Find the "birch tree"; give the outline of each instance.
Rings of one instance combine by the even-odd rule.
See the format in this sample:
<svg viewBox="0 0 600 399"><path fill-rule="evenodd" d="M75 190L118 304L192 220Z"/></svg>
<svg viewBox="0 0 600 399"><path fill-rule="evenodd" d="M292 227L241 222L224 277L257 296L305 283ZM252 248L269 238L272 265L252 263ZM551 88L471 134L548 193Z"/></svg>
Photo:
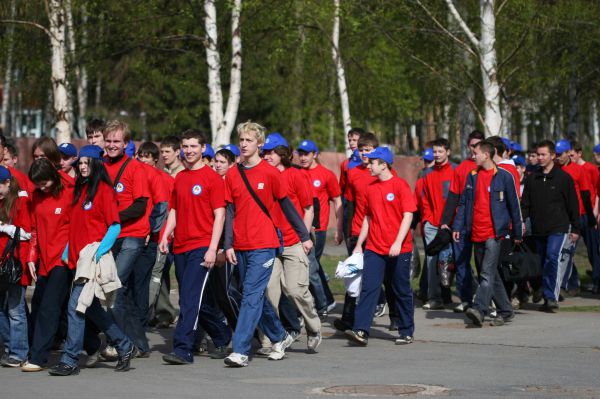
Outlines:
<svg viewBox="0 0 600 399"><path fill-rule="evenodd" d="M346 133L352 128L348 92L345 75L345 71L339 47L340 12L340 4L341 0L334 0L334 19L332 35L332 53L333 61L335 66L342 113L343 125L344 133Z"/></svg>
<svg viewBox="0 0 600 399"><path fill-rule="evenodd" d="M216 148L229 143L236 119L241 95L242 48L240 18L242 4L242 0L234 0L232 6L231 31L231 37L232 56L230 68L230 80L229 95L225 112L223 108L223 97L220 72L221 66L220 56L217 46L218 40L217 19L215 0L204 0L206 40L205 44L206 50L206 57L208 68L209 112L210 116L212 139L212 145Z"/></svg>
<svg viewBox="0 0 600 399"><path fill-rule="evenodd" d="M12 77L12 63L14 44L14 25L10 24L8 27L6 35L6 39L8 43L8 47L6 56L5 73L3 86L2 109L0 115L0 125L3 129L7 128L9 108ZM10 9L10 18L14 20L16 12L16 0L11 0Z"/></svg>
<svg viewBox="0 0 600 399"><path fill-rule="evenodd" d="M66 75L65 58L66 51L65 42L65 12L64 5L62 0L50 0L48 4L49 22L49 31L51 50L51 80L53 91L53 105L56 133L56 141L59 143L71 142L71 122L68 117Z"/></svg>
<svg viewBox="0 0 600 399"><path fill-rule="evenodd" d="M76 61L76 41L73 23L72 9L71 0L65 0L65 9L69 48L70 58L75 64L74 70L75 74L77 98L77 129L80 135L83 135L85 128L85 118L87 107L87 84L88 86L87 71L84 64ZM81 43L84 48L87 43L87 34L85 26L87 18L85 3L81 3L82 20L81 29Z"/></svg>

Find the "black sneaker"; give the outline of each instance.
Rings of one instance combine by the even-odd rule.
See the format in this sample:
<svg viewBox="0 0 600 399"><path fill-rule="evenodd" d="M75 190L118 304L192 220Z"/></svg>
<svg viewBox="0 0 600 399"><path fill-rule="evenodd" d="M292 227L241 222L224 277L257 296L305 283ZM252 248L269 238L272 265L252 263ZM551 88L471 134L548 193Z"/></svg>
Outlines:
<svg viewBox="0 0 600 399"><path fill-rule="evenodd" d="M497 316L490 321L490 326L496 326L494 327L502 326L505 324L505 320L500 316Z"/></svg>
<svg viewBox="0 0 600 399"><path fill-rule="evenodd" d="M121 356L120 355L116 366L115 369L116 372L126 372L130 370L130 365L131 361L135 356L137 351L135 345L131 344L130 348Z"/></svg>
<svg viewBox="0 0 600 399"><path fill-rule="evenodd" d="M483 317L480 312L476 309L472 307L468 308L465 312L466 316L472 321L474 325L481 327L483 323Z"/></svg>
<svg viewBox="0 0 600 399"><path fill-rule="evenodd" d="M78 366L71 366L65 363L61 362L49 369L49 374L53 376L64 376L75 375L79 374L80 370Z"/></svg>
<svg viewBox="0 0 600 399"><path fill-rule="evenodd" d="M345 333L348 338L352 341L362 346L367 346L368 342L368 334L365 332L361 330L346 330Z"/></svg>
<svg viewBox="0 0 600 399"><path fill-rule="evenodd" d="M185 365L192 364L192 362L174 353L170 353L170 354L163 355L162 360L163 358L163 361L169 364L176 365Z"/></svg>
<svg viewBox="0 0 600 399"><path fill-rule="evenodd" d="M545 299L544 304L541 305L539 309L541 311L551 313L555 313L558 311L559 307L558 301L553 300L549 299Z"/></svg>
<svg viewBox="0 0 600 399"><path fill-rule="evenodd" d="M209 351L209 354L208 354L211 359L225 359L228 355L228 351L227 346L222 346L220 347L216 347L213 351Z"/></svg>
<svg viewBox="0 0 600 399"><path fill-rule="evenodd" d="M414 338L413 336L403 335L402 334L395 340L395 344L398 345L405 345L410 344L414 342Z"/></svg>
<svg viewBox="0 0 600 399"><path fill-rule="evenodd" d="M26 361L24 361L9 357L1 362L3 367L8 367L17 368L22 366Z"/></svg>
<svg viewBox="0 0 600 399"><path fill-rule="evenodd" d="M341 319L335 319L333 323L334 328L339 331L342 332L346 332L344 331L349 330L353 327Z"/></svg>
<svg viewBox="0 0 600 399"><path fill-rule="evenodd" d="M515 317L515 313L514 312L507 316L501 316L504 322L504 323L508 323L513 321Z"/></svg>

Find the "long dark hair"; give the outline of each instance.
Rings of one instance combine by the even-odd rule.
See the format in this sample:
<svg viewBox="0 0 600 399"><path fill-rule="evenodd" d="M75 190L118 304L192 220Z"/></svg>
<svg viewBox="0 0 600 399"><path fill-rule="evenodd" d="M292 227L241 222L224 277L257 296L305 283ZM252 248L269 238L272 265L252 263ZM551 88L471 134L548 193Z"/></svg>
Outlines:
<svg viewBox="0 0 600 399"><path fill-rule="evenodd" d="M31 166L29 172L29 179L35 184L39 184L48 181L52 181L51 193L54 197L58 197L64 188L59 174L54 165L47 159L42 158L34 161Z"/></svg>
<svg viewBox="0 0 600 399"><path fill-rule="evenodd" d="M56 143L53 138L47 137L41 137L35 141L33 145L31 150L32 158L35 151L38 148L43 152L45 157L53 164L54 164L56 168L60 168L61 154Z"/></svg>
<svg viewBox="0 0 600 399"><path fill-rule="evenodd" d="M77 204L81 195L82 190L87 183L88 187L87 195L84 203L91 202L94 200L99 184L103 181L112 187L113 184L105 168L103 160L89 157L88 159L89 163L90 175L87 177L83 177L80 173L77 167L77 175L75 184L73 205Z"/></svg>
<svg viewBox="0 0 600 399"><path fill-rule="evenodd" d="M20 187L16 179L11 175L10 182L9 191L5 198L4 198L2 206L0 206L0 220L4 223L8 223L12 219L13 215L17 214L19 204L17 200L19 195Z"/></svg>
<svg viewBox="0 0 600 399"><path fill-rule="evenodd" d="M292 166L292 160L293 154L291 149L287 147L283 146L278 146L273 149L273 150L281 159L281 163L284 167L286 169Z"/></svg>

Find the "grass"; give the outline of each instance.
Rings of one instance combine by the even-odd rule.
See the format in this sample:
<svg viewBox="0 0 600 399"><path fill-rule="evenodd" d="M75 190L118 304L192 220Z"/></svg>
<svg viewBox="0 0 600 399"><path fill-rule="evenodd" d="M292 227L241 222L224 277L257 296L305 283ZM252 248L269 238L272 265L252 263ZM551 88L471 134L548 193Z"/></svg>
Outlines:
<svg viewBox="0 0 600 399"><path fill-rule="evenodd" d="M574 306L570 307L562 307L560 308L560 312L600 312L600 306Z"/></svg>

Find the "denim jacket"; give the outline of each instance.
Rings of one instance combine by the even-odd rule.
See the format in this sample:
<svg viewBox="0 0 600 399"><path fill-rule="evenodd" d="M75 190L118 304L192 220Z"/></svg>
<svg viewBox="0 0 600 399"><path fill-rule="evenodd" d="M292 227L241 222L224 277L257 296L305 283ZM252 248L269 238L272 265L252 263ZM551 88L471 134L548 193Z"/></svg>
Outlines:
<svg viewBox="0 0 600 399"><path fill-rule="evenodd" d="M491 215L495 233L497 238L506 236L510 234L514 239L522 240L522 220L518 196L515 187L514 179L511 173L501 168L495 168L490 187L490 199ZM453 226L453 231L464 232L468 234L472 231L473 219L473 212L475 200L475 190L479 168L468 175L463 194L460 196L460 200ZM510 231L512 221L512 235Z"/></svg>

